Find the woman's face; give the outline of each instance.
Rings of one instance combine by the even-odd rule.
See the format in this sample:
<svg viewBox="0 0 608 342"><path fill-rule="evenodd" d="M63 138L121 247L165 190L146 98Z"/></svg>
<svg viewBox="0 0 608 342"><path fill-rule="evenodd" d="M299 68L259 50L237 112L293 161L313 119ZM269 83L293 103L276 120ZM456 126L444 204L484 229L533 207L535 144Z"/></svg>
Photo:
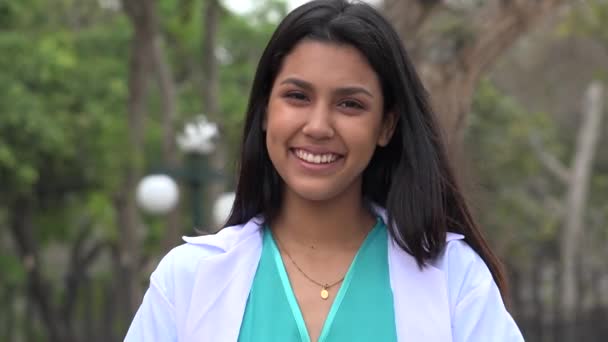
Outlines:
<svg viewBox="0 0 608 342"><path fill-rule="evenodd" d="M288 192L309 200L320 201L329 200L346 192L352 192L360 195L362 174L369 162L377 145L386 145L390 139L393 125L383 117L383 96L378 77L363 55L354 47L310 40L303 40L296 45L290 54L283 59L282 67L275 80L270 95L264 126L266 133L266 144L271 161L285 183Z"/></svg>

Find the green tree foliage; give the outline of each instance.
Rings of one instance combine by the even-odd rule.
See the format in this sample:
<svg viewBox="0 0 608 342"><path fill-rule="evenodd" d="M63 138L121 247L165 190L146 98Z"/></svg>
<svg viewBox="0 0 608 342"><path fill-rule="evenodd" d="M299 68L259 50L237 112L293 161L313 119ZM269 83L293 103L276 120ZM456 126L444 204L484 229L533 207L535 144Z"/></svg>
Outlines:
<svg viewBox="0 0 608 342"><path fill-rule="evenodd" d="M608 1L604 0L590 0L586 1L582 1L573 8L566 21L563 22L560 28L560 32L565 35L579 35L591 37L595 40L601 42L608 49L608 27L606 23L608 22Z"/></svg>
<svg viewBox="0 0 608 342"><path fill-rule="evenodd" d="M14 237L15 214L12 210L21 200L30 203L31 234L37 242L41 276L50 290L49 302L60 309L73 299L73 315L56 315L70 321L74 336L81 340L100 335L103 340L120 340L128 322L114 322L103 317L112 317L112 290L119 289L112 273L113 249L119 237L113 195L121 184L122 168L130 158L142 158L149 168L160 168L162 132L158 87L151 83L149 98L145 156L129 156L125 152L129 134L126 121L128 58L132 28L120 9L102 8L98 0L0 0L0 164L0 269L0 340L39 336L39 340L49 340L49 332L36 309L36 300L30 293L32 258L21 250ZM549 113L529 112L486 79L477 90L466 134L466 149L471 155L471 170L478 185L474 199L482 224L501 254L512 263L524 262L536 254L538 245L553 249L558 235L558 219L546 200L549 195L559 197L564 190L546 174L530 146L531 136L539 139L546 148L565 162L571 157L572 147L563 145L560 132ZM251 13L240 16L222 8L217 49L220 83L218 120L230 160L235 160L239 148L242 125L255 66L278 20L287 10L283 1L265 0ZM192 0L159 0L158 5L166 51L177 87L179 127L201 112L203 2ZM607 215L608 172L607 159L600 159L591 192L590 220L600 241L606 241L608 233L603 224ZM582 7L572 19L577 31L608 41L606 28L608 8L605 0L589 1L592 14ZM141 277L143 285L158 255L163 228L161 219L146 217ZM90 256L87 267L80 272L82 284L74 291L67 278L75 260L85 261ZM233 174L235 164L231 161L223 174ZM581 20L582 16L593 15L593 20ZM192 234L191 227L184 227L184 233ZM27 330L23 328L25 322L32 322Z"/></svg>
<svg viewBox="0 0 608 342"><path fill-rule="evenodd" d="M553 241L558 229L556 219L547 213L544 201L545 191L555 186L548 178L537 157L532 151L530 140L534 137L540 138L548 148L556 153L560 152L555 125L546 113L530 113L520 106L516 100L500 92L488 79L482 81L475 95L469 124L466 135L466 147L471 159L471 169L476 187L474 194L480 220L495 245L499 246L501 253L510 258L516 257L529 258L535 246L545 241Z"/></svg>
<svg viewBox="0 0 608 342"><path fill-rule="evenodd" d="M14 217L8 209L20 199L33 204L31 234L35 237L42 275L50 289L50 303L60 309L71 297L76 298L76 318L93 309L92 317L75 319L71 326L82 327L86 319L96 318L91 331L114 330L108 340L116 340L124 333L125 322L109 328L102 319L113 280L109 266L112 246L119 237L114 222L113 194L120 183L121 168L130 157L124 152L127 141L126 116L128 55L132 29L121 10L101 8L98 1L55 0L51 1L25 0L21 1L0 1L0 130L0 228L11 228ZM265 11L241 17L223 9L216 53L220 59L220 125L231 156L235 156L254 67L277 20L286 10L282 2L270 1L265 4ZM186 0L161 0L159 4L166 47L178 88L179 126L201 112L201 70L202 2ZM39 334L41 339L48 340L45 326L40 322L32 325L37 332L16 331L7 327L28 318L19 303L35 308L36 304L28 289L28 262L11 236L11 229L0 229L1 245L8 248L0 257L5 276L0 277L0 328L2 340ZM149 106L150 118L146 125L146 146L145 165L159 166L162 136L156 85L151 87ZM66 279L75 255L89 253L97 257L84 272L91 285L72 293L66 285ZM162 228L158 219L146 220L152 229L141 233L147 236L145 253L156 258ZM92 332L78 328L74 334L83 337ZM93 246L110 246L95 255ZM141 278L146 279L149 269L143 269ZM192 235L192 229L185 227L184 231Z"/></svg>

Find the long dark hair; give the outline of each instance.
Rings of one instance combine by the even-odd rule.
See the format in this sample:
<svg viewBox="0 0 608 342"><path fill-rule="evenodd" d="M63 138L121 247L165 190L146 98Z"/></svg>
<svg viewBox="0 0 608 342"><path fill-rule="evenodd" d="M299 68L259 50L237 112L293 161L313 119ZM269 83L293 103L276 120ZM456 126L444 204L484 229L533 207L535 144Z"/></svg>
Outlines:
<svg viewBox="0 0 608 342"><path fill-rule="evenodd" d="M363 197L387 209L389 233L400 247L416 259L421 268L441 253L446 243L446 234L448 230L465 236L465 240L485 261L502 293L506 297L506 283L500 262L492 252L474 220L454 176L425 90L397 34L389 23L372 7L362 2L350 3L345 0L317 0L302 5L284 18L272 36L260 60L252 87L243 134L240 168L235 201L226 226L241 224L260 214L268 224L276 217L281 205L283 183L271 162L266 148L263 121L272 86L283 59L301 39L306 39L352 45L363 54L379 77L384 97L384 113L396 113L398 120L395 131L388 145L377 148L363 175Z"/></svg>

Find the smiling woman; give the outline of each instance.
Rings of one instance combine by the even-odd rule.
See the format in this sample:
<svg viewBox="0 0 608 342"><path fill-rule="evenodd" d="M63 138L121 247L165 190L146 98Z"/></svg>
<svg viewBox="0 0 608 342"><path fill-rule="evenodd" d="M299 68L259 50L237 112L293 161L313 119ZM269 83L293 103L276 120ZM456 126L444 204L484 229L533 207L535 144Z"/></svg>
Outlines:
<svg viewBox="0 0 608 342"><path fill-rule="evenodd" d="M388 114L389 118L384 118L382 90L376 75L362 54L351 46L308 40L302 40L285 59L271 91L265 125L267 150L273 165L286 185L284 201L286 205L295 204L291 197L326 202L339 208L339 198L362 199L362 175L377 146L386 146L393 130L394 114ZM361 207L361 203L352 203L354 208Z"/></svg>
<svg viewBox="0 0 608 342"><path fill-rule="evenodd" d="M256 72L244 126L238 183L233 208L226 227L219 234L184 239L187 243L174 249L163 259L151 277L150 287L125 339L129 341L388 341L495 341L499 342L524 341L503 302L506 287L500 264L482 236L455 181L425 91L395 31L377 11L365 3L340 0L316 0L295 9L280 23L263 53Z"/></svg>

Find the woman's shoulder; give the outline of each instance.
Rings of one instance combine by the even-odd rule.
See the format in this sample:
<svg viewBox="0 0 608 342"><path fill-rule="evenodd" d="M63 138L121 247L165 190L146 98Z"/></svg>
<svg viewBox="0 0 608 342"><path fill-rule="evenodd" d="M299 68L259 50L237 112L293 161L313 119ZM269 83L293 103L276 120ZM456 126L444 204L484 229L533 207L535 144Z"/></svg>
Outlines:
<svg viewBox="0 0 608 342"><path fill-rule="evenodd" d="M496 341L523 342L524 340L514 320L505 307L500 291L487 265L481 257L462 237L458 239L449 239L440 255L434 262L434 266L442 270L446 281L446 285L452 323L454 341L484 341L489 340Z"/></svg>
<svg viewBox="0 0 608 342"><path fill-rule="evenodd" d="M191 287L201 263L229 252L242 242L252 237L254 237L257 232L259 236L259 224L252 221L244 224L227 227L214 234L192 237L183 237L184 243L174 248L163 257L150 277L150 281L170 297L177 292L188 290L183 287Z"/></svg>
<svg viewBox="0 0 608 342"><path fill-rule="evenodd" d="M434 266L446 270L451 267L454 268L454 267L458 268L470 266L482 260L478 253L467 243L463 235L457 233L447 232L446 243L442 251L433 263Z"/></svg>
<svg viewBox="0 0 608 342"><path fill-rule="evenodd" d="M460 307L479 298L485 297L491 294L497 300L496 305L503 306L496 284L489 269L484 261L481 257L465 240L463 236L458 234L448 233L448 240L442 252L433 262L432 265L442 271L445 278L447 293L450 304L450 310L453 315L459 306Z"/></svg>
<svg viewBox="0 0 608 342"><path fill-rule="evenodd" d="M164 256L159 265L160 266L164 263L168 263L171 268L192 265L209 257L224 253L230 250L231 246L235 245L243 235L245 225L237 225L224 228L216 233L212 234L197 236L186 236L182 237L184 243L174 248Z"/></svg>
<svg viewBox="0 0 608 342"><path fill-rule="evenodd" d="M440 254L431 265L443 271L450 285L460 284L464 286L475 286L490 285L493 281L492 276L487 266L479 254L467 243L462 235L453 233L448 233L446 245Z"/></svg>

